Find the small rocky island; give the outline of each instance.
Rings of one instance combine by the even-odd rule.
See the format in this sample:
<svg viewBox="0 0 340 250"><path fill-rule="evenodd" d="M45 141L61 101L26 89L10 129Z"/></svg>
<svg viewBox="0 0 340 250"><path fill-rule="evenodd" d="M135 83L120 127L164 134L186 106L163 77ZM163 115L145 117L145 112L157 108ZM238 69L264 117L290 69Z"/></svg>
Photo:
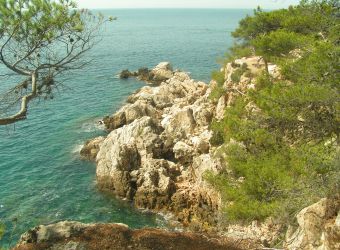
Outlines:
<svg viewBox="0 0 340 250"><path fill-rule="evenodd" d="M222 157L210 142L213 134L209 127L213 119L223 119L225 107L232 103L236 95L254 87L254 76L264 69L265 65L260 57L241 58L225 66L225 85L230 91L216 102L209 97L216 82L212 81L210 85L190 78L189 74L178 70L174 71L169 63L161 63L151 70L142 70L132 73L128 71L122 72L121 77L125 78L133 76L145 81L151 85L143 87L127 98L127 103L113 115L104 118L104 123L108 132L108 136L95 138L87 142L81 151L82 158L96 162L97 166L96 175L98 188L112 192L122 199L129 200L138 208L170 215L170 227L191 232L173 232L156 229L131 230L127 226L118 224L83 224L75 222L63 222L47 226L40 226L31 230L22 236L21 240L15 249L264 249L279 240L284 241L285 249L339 249L340 217L336 215L340 207L339 200L323 199L317 203L302 210L297 216L298 227L283 230L288 226L278 224L270 219L262 223L254 222L243 225L225 225L220 218L223 212L220 193L207 182L205 176L209 172L217 174L225 169ZM230 77L241 66L246 66L251 74L241 76L239 81L236 85ZM269 65L271 77L280 77L277 65Z"/></svg>

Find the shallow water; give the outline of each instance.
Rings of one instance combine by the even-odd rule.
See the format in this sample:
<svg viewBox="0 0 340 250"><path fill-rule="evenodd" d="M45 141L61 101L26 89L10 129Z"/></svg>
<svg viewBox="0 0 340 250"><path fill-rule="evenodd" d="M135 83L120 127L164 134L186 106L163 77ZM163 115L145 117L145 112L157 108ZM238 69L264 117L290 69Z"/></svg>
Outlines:
<svg viewBox="0 0 340 250"><path fill-rule="evenodd" d="M0 127L0 218L6 222L7 232L0 245L16 241L21 233L36 225L63 220L78 220L84 222L121 222L135 228L147 226L161 226L165 223L159 216L135 210L128 202L118 200L110 195L98 191L95 182L95 165L79 159L78 153L83 143L88 139L104 133L101 128L95 125L95 121L108 114L112 113L120 107L127 96L144 84L133 80L120 80L115 76L123 69L128 68L132 70L145 66L152 67L162 61L170 61L175 67L191 72L193 78L208 81L212 70L218 68L216 58L223 55L232 42L230 33L236 26L239 20L252 10L174 10L109 10L101 11L106 15L118 16L118 20L108 24L102 34L103 40L87 55L95 61L85 69L69 75L65 83L70 89L63 91L52 100L33 103L27 120L19 123L14 126Z"/></svg>

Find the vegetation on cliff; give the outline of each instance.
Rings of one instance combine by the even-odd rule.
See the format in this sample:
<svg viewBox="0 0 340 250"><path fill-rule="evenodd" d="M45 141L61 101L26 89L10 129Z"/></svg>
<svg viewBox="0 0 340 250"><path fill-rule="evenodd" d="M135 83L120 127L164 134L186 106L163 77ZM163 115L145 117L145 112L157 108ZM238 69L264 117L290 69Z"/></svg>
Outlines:
<svg viewBox="0 0 340 250"><path fill-rule="evenodd" d="M211 142L219 147L218 151L227 161L224 174L218 175L207 173L206 178L222 192L227 221L240 221L261 220L269 216L274 216L281 219L293 218L297 211L322 197L338 195L339 190L340 162L339 156L340 126L339 79L340 37L339 2L331 0L305 0L296 6L285 9L266 12L258 8L252 16L248 16L240 21L239 27L232 34L238 41L225 58L226 63L244 56L262 56L267 69L256 78L255 87L243 93L236 93L234 102L226 108L223 120L215 121L210 125L215 134ZM212 74L217 83L210 97L216 100L230 91L224 86L223 72ZM272 77L268 72L268 62L277 64L280 68L280 77ZM239 72L234 75L233 82L239 82L242 74L247 72L240 67Z"/></svg>

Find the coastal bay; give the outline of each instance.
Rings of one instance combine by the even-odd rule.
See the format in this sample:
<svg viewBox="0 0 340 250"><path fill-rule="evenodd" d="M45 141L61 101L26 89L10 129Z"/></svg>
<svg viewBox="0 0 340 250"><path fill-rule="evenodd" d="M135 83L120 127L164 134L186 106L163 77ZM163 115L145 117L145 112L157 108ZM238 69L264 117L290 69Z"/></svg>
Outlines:
<svg viewBox="0 0 340 250"><path fill-rule="evenodd" d="M67 219L85 222L123 222L132 227L162 226L162 219L157 216L139 212L126 202L120 201L109 195L98 191L95 181L95 164L82 161L79 156L80 147L88 139L104 134L103 128L95 125L99 119L119 109L129 95L145 84L132 79L123 82L115 76L124 68L135 69L143 66L152 67L162 61L170 61L177 67L190 72L194 79L209 81L211 69L218 67L215 59L225 52L232 43L230 32L235 29L239 20L252 11L248 10L104 10L104 14L118 17L117 22L106 24L102 41L87 55L95 61L86 68L66 76L64 83L66 87L51 100L33 103L27 120L14 126L1 127L0 132L0 216L5 222L7 229L3 242L9 243L14 225L16 224L12 237L12 243L16 241L21 233L38 224L45 224Z"/></svg>

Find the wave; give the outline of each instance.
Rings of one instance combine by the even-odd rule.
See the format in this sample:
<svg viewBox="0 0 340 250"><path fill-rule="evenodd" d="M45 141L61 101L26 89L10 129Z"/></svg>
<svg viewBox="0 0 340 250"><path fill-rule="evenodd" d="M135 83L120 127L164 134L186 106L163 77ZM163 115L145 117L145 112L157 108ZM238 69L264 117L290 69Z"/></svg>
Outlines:
<svg viewBox="0 0 340 250"><path fill-rule="evenodd" d="M72 153L77 154L79 154L84 145L85 144L79 144L75 145L76 146L72 149Z"/></svg>
<svg viewBox="0 0 340 250"><path fill-rule="evenodd" d="M81 128L80 132L90 133L98 131L102 131L105 130L105 126L102 121L102 120L97 118L97 119L83 123L81 126Z"/></svg>

